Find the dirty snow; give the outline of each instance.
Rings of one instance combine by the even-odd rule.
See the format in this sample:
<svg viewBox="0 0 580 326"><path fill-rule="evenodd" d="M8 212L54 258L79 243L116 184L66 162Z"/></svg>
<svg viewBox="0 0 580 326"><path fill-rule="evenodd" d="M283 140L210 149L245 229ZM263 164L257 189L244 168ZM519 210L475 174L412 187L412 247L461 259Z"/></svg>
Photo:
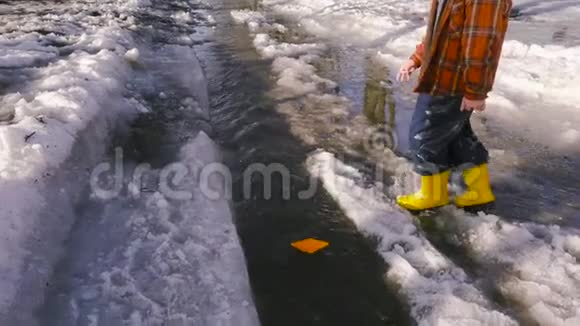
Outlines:
<svg viewBox="0 0 580 326"><path fill-rule="evenodd" d="M411 314L419 325L458 325L468 321L473 325L517 325L515 321L496 309L474 285L474 280L470 279L462 269L458 267L431 245L411 218L393 206L386 197L382 196L380 190L362 187L355 182L363 178L360 172L336 159L333 155L327 152L320 151L311 155L306 163L310 173L314 176L320 178L325 188L335 199L362 232L382 238L378 250L389 266L386 277L406 300L411 308Z"/></svg>
<svg viewBox="0 0 580 326"><path fill-rule="evenodd" d="M224 325L257 326L259 322L245 268L245 258L240 246L223 180L218 177L200 178L198 173L209 165L221 166L219 147L201 130L197 135L180 150L179 158L174 164L185 169L186 174L175 178L177 184L169 190L161 187L150 193L137 192L119 196L113 201L94 200L93 204L104 208L96 215L92 209L82 215L71 241L77 245L68 252L73 262L53 279L64 284L47 307L49 318L44 318L52 325L79 325L89 320L108 325L190 325L219 326ZM146 168L143 179L145 185L153 189L154 181L162 171ZM191 187L201 184L220 196L210 199L203 187ZM178 192L188 195L176 200Z"/></svg>
<svg viewBox="0 0 580 326"><path fill-rule="evenodd" d="M323 103L332 113L336 119L344 119L347 115L349 101L345 97L332 94L336 90L337 84L333 81L322 77L317 74L315 64L328 51L325 44L313 42L304 42L298 43L286 42L272 35L284 34L287 30L285 26L273 28L271 27L280 25L269 20L260 13L244 10L246 11L232 11L231 16L240 24L245 23L253 34L254 38L253 44L257 51L263 58L272 59L271 71L275 78L275 87L271 95L282 102L279 109L282 113L287 113L287 119L293 119L297 116L292 114L295 110L292 103L284 100L288 98L297 98L302 97L305 106L311 106L317 103ZM309 133L303 132L297 124L291 122L290 127L293 133L307 143L312 143ZM325 125L321 123L319 131L323 131Z"/></svg>
<svg viewBox="0 0 580 326"><path fill-rule="evenodd" d="M34 325L39 323L35 312L43 303L45 291L52 278L55 264L62 257L64 242L78 214L77 204L87 199L88 185L92 169L105 158L112 136L140 114L151 112L136 88L149 86L137 84L136 73L147 74L142 65L146 49L134 40L132 32L138 30L137 15L149 10L152 2L148 0L87 0L66 2L1 2L0 9L0 195L2 202L0 218L0 325ZM182 227L191 230L181 238L186 246L179 251L174 247L161 247L167 249L154 258L155 266L165 272L166 288L180 296L182 305L169 322L189 321L195 316L194 324L218 325L231 324L233 317L241 325L257 325L258 321L252 300L243 257L231 219L228 201L213 202L200 198L194 202L184 202L179 208L184 216ZM200 116L207 117L208 94L201 68L190 47L169 46L169 53L180 58L179 69L172 69L175 86L188 87L189 93L181 99L183 110L200 111ZM215 160L217 148L207 136L201 133L181 151L184 162L204 159ZM140 213L153 219L168 212L160 196L156 195L144 205L146 211L137 212L125 207L127 215L134 214L132 222L139 227ZM74 315L79 313L86 302L98 299L102 293L92 287L74 289L80 300L67 302L66 311ZM164 258L201 262L207 258L207 266L188 270L185 276L172 275ZM132 302L138 306L149 302L152 306L131 313L128 320L135 325L144 324L150 308L154 312L153 323L165 315L152 301ZM149 226L141 226L130 240L135 242L164 243L170 236L152 239L141 233ZM95 325L99 323L99 316L89 311L70 325ZM179 12L172 18L179 24L191 23L189 13ZM79 255L85 258L97 253L80 240L76 245L87 250ZM195 299L212 303L190 307L187 296L201 294ZM192 291L185 285L199 280L199 292ZM110 234L110 229L97 234L92 229L88 234L94 237ZM207 221L186 219L200 212ZM211 234L212 238L198 240L199 246L190 239ZM209 249L222 245L220 254L216 255ZM111 285L109 295L118 294L118 289ZM185 305L190 309L199 309L186 316ZM112 281L103 274L98 282ZM122 261L117 261L119 272L123 271ZM134 262L140 258L130 257L130 247L127 258ZM201 249L201 242L206 241L207 248ZM109 265L111 274L117 270ZM214 229L199 229L200 225Z"/></svg>
<svg viewBox="0 0 580 326"><path fill-rule="evenodd" d="M383 236L379 251L383 256L390 267L386 277L400 292L411 308L412 317L421 325L448 324L469 320L475 325L516 325L515 321L495 308L473 284L465 272L440 253L420 234L420 230L413 224L411 219L379 200L371 203L359 199L374 195L371 190L356 187L349 178L360 179L358 171L343 165L338 166L332 154L320 152L309 158L307 165L311 174L321 179L325 187L359 228L363 231ZM305 46L302 44L294 44L305 49L313 48L310 52L285 53L284 51L275 51L275 59L272 64L272 73L276 79L275 96L293 98L301 96L303 107L312 107L319 103L324 103L325 110L330 110L337 119L344 118L348 111L348 100L341 96L330 94L336 84L317 75L314 64L323 54L324 47ZM247 15L250 20L241 20L247 24L256 23L254 30L258 41L262 36L260 28L268 23L260 15ZM286 43L267 38L272 43L254 42L258 53L265 57L269 57L263 50L269 46L287 48ZM287 115L291 121L297 116L289 112L295 107L280 105L279 110ZM294 130L295 134L308 142L308 132ZM317 129L324 130L324 124L319 124ZM298 124L291 123L291 128L295 128ZM338 173L334 168L341 169ZM373 206L379 203L378 208Z"/></svg>
<svg viewBox="0 0 580 326"><path fill-rule="evenodd" d="M389 150L381 152L380 159L368 153L393 175L394 185L385 189L384 184L362 185L359 180L368 180L363 173L339 160L329 153L321 150L311 155L306 163L311 174L321 179L325 188L362 231L381 238L379 249L389 266L386 278L408 302L414 319L421 325L451 324L508 325L517 323L490 302L489 293L483 293L478 285L481 280L472 278L429 243L410 215L399 210L391 199L409 188L410 165ZM534 14L511 25L526 24L525 28L512 28L504 48L503 57L495 89L489 97L490 109L484 114L507 131L548 146L553 151L578 151L577 140L580 128L577 73L580 69L579 38L573 31L580 18L580 5L572 1L516 1L523 16L534 8ZM545 325L578 325L580 316L579 272L577 262L580 242L578 231L531 223L507 222L494 215L469 216L460 210L446 207L443 217L434 221L439 232L447 235L449 243L468 254L483 269L495 270L483 281L491 284L515 311L509 313L521 322ZM330 42L350 43L352 47L366 47L376 54L375 58L394 72L412 51L424 32L428 1L313 1L298 0L282 2L268 0L264 2L268 9L293 19L307 31ZM268 27L273 24L262 13L246 12L232 14L237 22L247 24L257 40L253 42L259 54L267 58L273 58L272 71L278 87L273 92L277 98L292 98L302 96L295 105L281 103L278 110L288 115L293 133L307 143L320 146L320 140L312 133L333 128L327 123L310 122L305 128L302 119L318 119L316 112L295 112L306 109L325 108L324 116L342 119L348 114L349 100L332 92L334 82L319 76L315 64L325 55L323 43L307 51L264 51L269 48L285 49L304 45L299 43L287 43ZM570 24L569 31L557 45L550 37L539 38L520 32L532 24L543 26L546 34L561 32L562 25L555 26L556 21ZM501 158L503 164L520 161L506 153L492 150L492 156ZM410 102L411 85L399 86L404 93L401 98ZM351 136L348 129L344 138L342 133L331 133L338 143Z"/></svg>
<svg viewBox="0 0 580 326"><path fill-rule="evenodd" d="M523 319L533 321L540 325L578 325L580 321L580 267L577 263L579 233L561 229L557 226L546 226L529 223L518 224L504 222L499 216L480 214L476 216L465 216L461 211L450 208L445 208L451 210L449 220L442 219L437 221L439 229L451 237L450 242L460 240L456 243L467 250L482 266L497 266L502 268L496 286L499 292L510 301L521 314Z"/></svg>
<svg viewBox="0 0 580 326"><path fill-rule="evenodd" d="M441 322L459 324L464 316L483 325L509 325L512 321L490 308L465 273L434 248L424 237L410 214L401 212L392 201L384 195L383 185L378 183L370 187L360 184L364 177L356 168L346 165L329 152L317 151L310 156L306 164L310 172L322 180L325 187L362 231L382 238L378 249L389 266L386 277L397 286L410 303L415 319L428 326ZM577 263L580 241L580 232L531 223L509 223L496 216L482 214L471 216L456 208L446 207L443 214L434 221L437 232L445 236L449 243L468 253L482 268L489 271L488 279L517 312L519 319L542 325L554 325L571 326L580 323L580 267ZM420 313L429 310L429 315Z"/></svg>
<svg viewBox="0 0 580 326"><path fill-rule="evenodd" d="M123 28L131 23L110 20L112 2L102 4L74 5L66 15L37 15L19 16L12 4L2 4L0 10L10 12L0 18L4 23L1 28L0 45L2 75L0 82L2 87L1 100L4 116L0 130L0 195L2 199L2 211L0 221L0 288L0 312L3 319L16 297L27 291L32 279L40 283L50 275L49 261L54 258L56 246L72 222L71 210L79 191L74 184L70 188L64 189L75 178L82 177L86 172L79 170L102 155L110 133L120 116L131 116L136 109L124 96L124 87L130 69L123 56L132 45L132 39ZM67 161L79 147L85 147L85 152L75 165L78 170L72 170ZM31 253L39 254L38 249L46 255L35 258L43 264L32 264ZM103 15L97 18L86 14L92 10L102 11Z"/></svg>

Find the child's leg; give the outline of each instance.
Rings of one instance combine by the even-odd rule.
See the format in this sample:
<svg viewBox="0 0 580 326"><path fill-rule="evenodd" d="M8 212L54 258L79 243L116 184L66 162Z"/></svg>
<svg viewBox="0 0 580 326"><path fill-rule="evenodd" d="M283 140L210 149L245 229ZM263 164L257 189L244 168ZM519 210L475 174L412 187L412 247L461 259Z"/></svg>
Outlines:
<svg viewBox="0 0 580 326"><path fill-rule="evenodd" d="M487 166L488 157L488 153L483 144L478 140L469 123L464 128L460 136L451 144L450 151L451 160L454 165L463 169L463 174L466 187L466 192L455 197L455 204L459 207L468 207L488 204L496 200L490 185L489 174Z"/></svg>
<svg viewBox="0 0 580 326"><path fill-rule="evenodd" d="M422 175L433 175L447 170L451 168L453 163L450 156L450 152L451 144L456 142L457 138L464 132L465 127L469 122L471 112L462 112L460 108L462 101L462 96L433 96L426 94L421 94L418 99L416 107L411 124L410 131L410 145L414 160L416 172Z"/></svg>
<svg viewBox="0 0 580 326"><path fill-rule="evenodd" d="M453 167L465 166L467 168L480 165L488 162L489 156L488 152L484 145L479 140L473 131L473 130L469 121L467 121L461 133L450 145L449 151L451 163Z"/></svg>

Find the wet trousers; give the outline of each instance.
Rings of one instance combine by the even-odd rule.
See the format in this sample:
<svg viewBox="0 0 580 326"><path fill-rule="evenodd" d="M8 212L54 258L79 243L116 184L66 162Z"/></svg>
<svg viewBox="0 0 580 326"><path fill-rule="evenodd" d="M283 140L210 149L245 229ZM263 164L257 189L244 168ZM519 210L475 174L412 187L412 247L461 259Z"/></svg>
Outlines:
<svg viewBox="0 0 580 326"><path fill-rule="evenodd" d="M428 94L420 94L417 101L410 128L410 148L414 163L415 171L421 175L433 175L452 168L479 165L488 162L489 155L486 149L473 132L470 122L471 112L464 112L460 110L463 96L432 96Z"/></svg>

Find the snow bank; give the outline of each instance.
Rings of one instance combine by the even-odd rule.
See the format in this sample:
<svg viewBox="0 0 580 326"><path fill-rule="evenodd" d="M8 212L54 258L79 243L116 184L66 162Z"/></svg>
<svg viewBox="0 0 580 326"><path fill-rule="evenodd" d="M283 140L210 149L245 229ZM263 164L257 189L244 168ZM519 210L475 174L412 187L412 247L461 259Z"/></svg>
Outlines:
<svg viewBox="0 0 580 326"><path fill-rule="evenodd" d="M167 162L172 155L158 155L152 158L155 162L135 162L117 157L113 166L121 168L126 181L118 192L108 190L108 182L118 176L117 169L91 175L91 186L100 185L107 189L92 188L89 202L84 204L67 245L67 260L51 280L55 282L39 319L45 323L57 325L196 325L219 326L226 325L257 326L259 322L253 301L244 257L233 221L229 202L224 195L224 183L218 176L200 177L200 169L209 167L221 167L218 146L202 130L206 130L209 117L209 96L204 72L193 47L161 43L142 45L121 55L132 64L138 62L140 67L132 76L126 88L138 91L140 96L154 98L146 103L155 108L155 114L172 114L171 121L157 121L172 131L163 140L171 139L171 144L185 144L176 156L176 162ZM129 100L143 112L150 111L135 98ZM216 200L208 198L209 191L222 194ZM163 167L152 169L161 160ZM11 323L26 325L33 323ZM171 15L164 11L159 14Z"/></svg>
<svg viewBox="0 0 580 326"><path fill-rule="evenodd" d="M44 170L58 167L68 156L75 141L75 134L83 130L104 107L107 98L115 97L121 101L125 77L129 73L122 54L104 50L94 55L79 52L71 55L67 60L59 61L38 72L39 79L29 86L31 91L24 93L15 93L4 96L4 104L13 106L15 117L11 124L4 126L0 129L0 141L3 160L0 164L0 175L3 180L20 180L34 176L40 176ZM112 107L105 113L114 115L119 113L114 111L121 108Z"/></svg>
<svg viewBox="0 0 580 326"><path fill-rule="evenodd" d="M558 149L578 149L580 126L580 94L578 86L580 82L580 46L574 47L565 47L557 45L545 45L525 44L519 41L511 40L505 44L500 70L495 85L495 91L489 102L498 108L490 111L489 115L497 120L508 129L516 130L525 124L525 134L530 135L534 141L552 146Z"/></svg>
<svg viewBox="0 0 580 326"><path fill-rule="evenodd" d="M125 98L125 82L131 70L123 55L132 45L132 38L123 28L132 24L129 11L122 20L115 20L111 10L120 8L115 1L103 3L63 5L51 7L44 3L31 7L29 3L11 4L7 15L2 16L0 43L0 65L11 76L19 76L10 80L1 80L5 85L0 100L6 113L0 129L0 196L2 203L0 220L0 324L12 324L10 315L15 309L11 305L18 299L20 306L33 310L42 298L37 292L43 289L51 271L51 265L57 254L57 247L70 226L74 215L73 207L81 189L87 185L77 182L88 177L88 170L102 155L111 133L121 116L128 116L136 112L134 103ZM88 15L96 10L100 15Z"/></svg>
<svg viewBox="0 0 580 326"><path fill-rule="evenodd" d="M514 308L521 319L533 324L573 326L580 322L580 267L577 263L580 246L580 233L561 229L557 226L546 226L529 223L519 224L502 221L498 216L481 214L477 216L466 215L464 211L447 206L440 217L434 220L435 231L447 238L447 242L468 253L481 267L490 271L489 282ZM321 179L325 187L362 231L382 237L379 251L390 266L386 277L401 288L401 292L410 300L412 308L421 311L433 304L432 316L424 316L414 311L414 315L419 321L434 324L435 320L452 320L457 312L466 317L471 315L484 324L499 324L495 322L487 323L488 318L497 318L497 314L482 313L478 305L489 306L461 270L450 262L423 237L410 216L401 212L384 194L382 185L367 187L359 185L357 180L365 179L360 172L336 159L332 154L325 152L316 152L308 159L307 164L310 172ZM394 189L387 189L388 192L400 192ZM396 183L392 188L399 187Z"/></svg>
<svg viewBox="0 0 580 326"><path fill-rule="evenodd" d="M91 259L99 262L91 270L75 271L79 279L88 278L73 294L70 304L65 305L70 311L70 306L77 306L75 325L84 318L105 322L109 320L120 320L131 325L162 325L166 324L216 326L226 325L253 326L260 325L253 301L245 260L233 221L229 202L222 196L216 200L209 199L199 186L191 187L200 183L198 172L209 165L219 163L221 159L218 147L204 132L200 132L181 149L178 162L190 171L185 178L179 180L179 187L171 191L186 191L192 195L190 200L175 200L159 192L144 194L138 203L118 205L113 204L107 205L101 223L112 227L114 223L122 223L111 229L123 236L112 236L113 245L100 240L100 257L96 251ZM222 178L209 178L207 186L222 195L226 192ZM118 216L127 217L119 222ZM160 171L149 171L152 175Z"/></svg>
<svg viewBox="0 0 580 326"><path fill-rule="evenodd" d="M364 179L361 173L339 161L330 153L320 151L311 155L306 162L309 172L321 180L325 188L335 199L362 232L381 237L381 241L378 250L389 266L386 276L387 280L392 284L409 303L413 318L421 325L458 325L469 321L471 325L517 325L513 320L501 312L494 309L492 305L476 287L462 269L458 267L434 248L422 234L411 218L392 206L387 198L380 196L380 192L372 188L363 188L354 181Z"/></svg>
<svg viewBox="0 0 580 326"><path fill-rule="evenodd" d="M347 118L350 103L346 97L334 95L337 84L330 80L317 75L314 63L322 57L327 49L324 44L316 43L292 43L281 41L285 36L286 28L281 25L268 21L262 14L250 11L233 11L231 14L235 21L247 24L250 30L255 35L253 44L260 55L265 58L272 59L272 72L276 82L276 86L271 95L282 103L277 108L282 113L286 115L289 120L300 119L295 113L297 109L293 101L284 101L290 98L299 99L299 106L310 108L324 106L326 111L330 111L333 119L338 120ZM310 134L300 127L300 123L290 123L291 130L295 135L301 138L307 143L313 143L313 139ZM321 120L321 127L326 124Z"/></svg>
<svg viewBox="0 0 580 326"><path fill-rule="evenodd" d="M511 302L513 302L524 318L540 325L580 325L580 267L577 262L578 256L580 233L561 229L557 226L546 226L528 223L518 224L504 222L498 217L481 213L477 216L466 216L462 211L449 207L448 219L436 221L438 230L452 238L449 242L458 244L469 251L470 255L484 266L501 266L500 276L496 286L500 293Z"/></svg>
<svg viewBox="0 0 580 326"><path fill-rule="evenodd" d="M286 27L280 24L276 23L268 23L264 15L258 12L249 10L235 10L230 12L231 15L234 21L239 24L247 24L250 31L255 33L259 31L274 31L278 32L283 33L287 31Z"/></svg>
<svg viewBox="0 0 580 326"><path fill-rule="evenodd" d="M203 277L199 285L205 288L206 295L211 296L208 309L201 308L209 302L203 297L197 298L198 306L204 311L205 320L192 323L196 325L225 325L256 326L260 324L253 301L245 259L233 220L233 215L229 203L224 195L228 191L221 177L209 178L207 186L215 192L222 194L221 199L213 200L202 194L203 189L197 189L198 193L194 193L194 201L186 202L179 210L184 217L193 216L197 217L186 221L190 227L179 227L176 231L188 230L201 241L185 247L185 252L189 259L199 261L199 270L192 271ZM206 167L210 164L222 162L218 147L205 133L201 132L196 138L182 149L182 159L193 169ZM215 252L218 247L220 252Z"/></svg>

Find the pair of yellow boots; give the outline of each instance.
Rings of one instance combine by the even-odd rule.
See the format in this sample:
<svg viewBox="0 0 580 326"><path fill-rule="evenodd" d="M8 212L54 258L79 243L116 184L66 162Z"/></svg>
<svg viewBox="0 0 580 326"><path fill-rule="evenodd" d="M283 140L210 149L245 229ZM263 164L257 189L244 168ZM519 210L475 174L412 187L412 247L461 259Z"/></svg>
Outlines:
<svg viewBox="0 0 580 326"><path fill-rule="evenodd" d="M400 196L397 197L397 203L405 209L413 211L418 211L435 208L449 204L449 198L447 186L449 181L450 171L446 171L441 173L429 176L421 176L421 187L419 191L413 194ZM483 164L473 168L465 170L463 174L467 190L466 192L456 197L454 201L456 206L461 208L482 205L491 203L495 201L490 185L487 164Z"/></svg>

